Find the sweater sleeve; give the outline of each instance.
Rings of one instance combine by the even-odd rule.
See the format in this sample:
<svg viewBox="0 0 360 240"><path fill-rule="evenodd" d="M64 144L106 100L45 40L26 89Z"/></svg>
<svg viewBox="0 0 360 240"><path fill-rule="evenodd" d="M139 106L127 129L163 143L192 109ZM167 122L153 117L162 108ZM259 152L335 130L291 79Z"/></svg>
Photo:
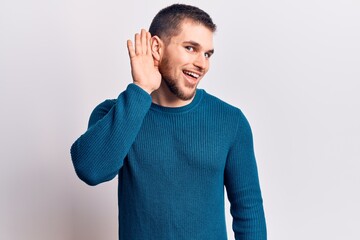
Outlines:
<svg viewBox="0 0 360 240"><path fill-rule="evenodd" d="M116 100L107 100L96 107L91 114L87 131L78 138L73 144L70 151L75 170L79 178L89 185L95 185L113 179L123 165L124 160L141 127L143 120L151 105L151 96L146 92L133 83L128 85L127 89L119 95Z"/></svg>
<svg viewBox="0 0 360 240"><path fill-rule="evenodd" d="M233 222L232 226L236 240L267 240L266 226L262 200L255 157L254 154L252 132L249 124L244 115L240 112L239 120L235 138L228 154L225 168L224 183L227 191L227 195L230 203L230 212L233 218Z"/></svg>

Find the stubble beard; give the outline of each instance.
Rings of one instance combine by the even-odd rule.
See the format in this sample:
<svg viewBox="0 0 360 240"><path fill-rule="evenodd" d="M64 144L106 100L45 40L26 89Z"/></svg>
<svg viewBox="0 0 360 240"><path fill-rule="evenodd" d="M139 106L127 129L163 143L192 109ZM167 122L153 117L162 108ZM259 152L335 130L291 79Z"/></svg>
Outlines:
<svg viewBox="0 0 360 240"><path fill-rule="evenodd" d="M179 87L178 81L167 75L167 73L171 67L169 66L169 62L166 58L163 61L162 67L158 68L162 76L162 80L163 80L170 91L172 93L177 97L182 100L184 101L191 100L194 96L196 92L196 89L197 85L191 85L187 83L185 83L185 87L190 89L193 88L192 92L187 94L182 90Z"/></svg>
<svg viewBox="0 0 360 240"><path fill-rule="evenodd" d="M196 92L196 86L194 89L191 93L187 94L179 88L177 84L176 85L176 80L170 79L172 78L168 78L164 76L162 78L165 83L170 91L177 97L182 100L185 101L189 100L193 98Z"/></svg>

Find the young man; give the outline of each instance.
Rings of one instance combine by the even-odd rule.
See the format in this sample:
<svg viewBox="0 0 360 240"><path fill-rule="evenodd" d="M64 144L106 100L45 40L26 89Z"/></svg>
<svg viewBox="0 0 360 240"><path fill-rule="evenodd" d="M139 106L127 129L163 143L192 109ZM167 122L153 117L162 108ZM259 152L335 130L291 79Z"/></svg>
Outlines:
<svg viewBox="0 0 360 240"><path fill-rule="evenodd" d="M250 126L240 110L197 88L198 84L208 71L210 58L213 53L213 33L216 28L208 14L193 6L174 4L160 11L155 17L148 32L144 30L135 35L135 42L128 40L127 45L130 58L133 81L115 100L107 100L96 107L90 117L88 130L71 146L71 153L77 176L91 186L113 179L118 174L119 239L124 240L148 239L159 240L181 239L212 240L227 239L224 209L224 185L226 188L233 218L233 228L236 240L266 240L266 228Z"/></svg>

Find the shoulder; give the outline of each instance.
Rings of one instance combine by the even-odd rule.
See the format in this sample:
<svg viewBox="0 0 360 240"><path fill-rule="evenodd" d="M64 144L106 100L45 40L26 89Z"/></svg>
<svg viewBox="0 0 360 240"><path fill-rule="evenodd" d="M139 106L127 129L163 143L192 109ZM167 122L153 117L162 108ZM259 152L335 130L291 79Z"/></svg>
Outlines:
<svg viewBox="0 0 360 240"><path fill-rule="evenodd" d="M214 113L218 115L219 117L224 119L229 125L231 125L237 129L240 128L249 128L250 126L248 121L245 115L241 109L240 108L230 104L213 95L208 93L204 90L202 90L203 92L204 104L209 111Z"/></svg>
<svg viewBox="0 0 360 240"><path fill-rule="evenodd" d="M224 114L227 116L239 117L239 115L243 115L241 110L237 107L228 103L217 97L209 93L208 93L204 90L202 90L203 92L204 103L208 109L212 111L217 112L220 114Z"/></svg>

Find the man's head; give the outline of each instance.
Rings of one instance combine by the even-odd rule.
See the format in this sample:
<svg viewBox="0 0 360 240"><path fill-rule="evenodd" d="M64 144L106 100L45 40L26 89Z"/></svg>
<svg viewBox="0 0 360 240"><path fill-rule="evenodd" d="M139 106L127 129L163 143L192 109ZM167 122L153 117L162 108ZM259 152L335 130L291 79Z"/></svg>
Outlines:
<svg viewBox="0 0 360 240"><path fill-rule="evenodd" d="M185 20L189 20L193 22L204 26L214 33L216 30L216 26L213 22L210 16L205 12L197 7L183 4L174 4L167 7L158 12L158 13L154 18L150 26L149 31L152 36L156 35L164 41L168 41L172 37L177 35L181 30L181 23Z"/></svg>
<svg viewBox="0 0 360 240"><path fill-rule="evenodd" d="M216 29L216 25L212 21L209 15L199 8L192 6L180 4L175 4L161 10L155 17L152 22L149 31L152 36L152 51L155 60L163 79L163 88L168 88L164 90L169 92L177 98L184 101L192 99L195 94L197 86L199 82L209 69L209 58L213 52L213 34Z"/></svg>

